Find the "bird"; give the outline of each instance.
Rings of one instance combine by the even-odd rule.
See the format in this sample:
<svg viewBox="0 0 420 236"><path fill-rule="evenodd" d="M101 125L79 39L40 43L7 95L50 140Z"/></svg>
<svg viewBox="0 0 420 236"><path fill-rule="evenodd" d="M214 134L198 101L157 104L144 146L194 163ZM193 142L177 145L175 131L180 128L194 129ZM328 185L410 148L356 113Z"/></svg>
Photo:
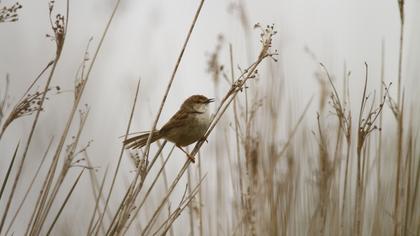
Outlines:
<svg viewBox="0 0 420 236"><path fill-rule="evenodd" d="M209 104L215 100L202 95L192 95L183 102L179 109L169 120L169 121L158 130L152 132L150 143L152 143L160 139L164 139L173 143L185 153L190 160L194 163L195 161L194 157L190 156L182 147L187 146L203 138L210 124L211 119L209 109ZM151 132L149 132L126 139L123 143L126 149L135 149L144 147L146 144L149 136Z"/></svg>

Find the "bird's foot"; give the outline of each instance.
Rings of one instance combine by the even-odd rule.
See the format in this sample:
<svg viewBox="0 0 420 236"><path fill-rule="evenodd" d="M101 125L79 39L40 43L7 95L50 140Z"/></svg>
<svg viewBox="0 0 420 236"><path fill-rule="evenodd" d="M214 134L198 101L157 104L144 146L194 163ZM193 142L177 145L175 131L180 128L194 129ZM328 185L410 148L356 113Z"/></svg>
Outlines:
<svg viewBox="0 0 420 236"><path fill-rule="evenodd" d="M177 146L178 148L184 152L192 163L195 163L195 158L192 156L181 147L179 146Z"/></svg>
<svg viewBox="0 0 420 236"><path fill-rule="evenodd" d="M189 154L187 154L187 156L192 163L195 163L195 158Z"/></svg>

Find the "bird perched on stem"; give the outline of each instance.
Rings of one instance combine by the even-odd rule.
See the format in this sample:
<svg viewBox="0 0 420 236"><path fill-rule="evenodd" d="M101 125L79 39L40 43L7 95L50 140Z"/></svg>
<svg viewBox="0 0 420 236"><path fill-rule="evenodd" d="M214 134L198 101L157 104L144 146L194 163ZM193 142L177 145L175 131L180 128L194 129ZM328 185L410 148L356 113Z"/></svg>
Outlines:
<svg viewBox="0 0 420 236"><path fill-rule="evenodd" d="M162 138L174 143L179 148L184 152L193 163L195 162L195 158L191 156L181 147L187 146L203 138L210 124L209 102L210 104L215 99L210 99L202 95L193 95L186 99L183 103L180 108L162 128L153 132L151 137L150 144ZM140 148L146 145L150 132L146 132L146 133L130 138L124 141L125 148L131 149Z"/></svg>

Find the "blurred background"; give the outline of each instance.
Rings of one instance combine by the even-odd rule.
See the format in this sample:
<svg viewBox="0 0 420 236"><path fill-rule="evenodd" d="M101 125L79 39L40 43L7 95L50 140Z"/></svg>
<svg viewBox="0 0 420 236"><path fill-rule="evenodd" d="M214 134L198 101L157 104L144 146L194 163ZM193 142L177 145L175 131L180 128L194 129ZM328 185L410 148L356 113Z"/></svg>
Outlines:
<svg viewBox="0 0 420 236"><path fill-rule="evenodd" d="M229 44L232 48L235 76L255 61L260 49L260 31L253 28L256 23L273 25L278 32L273 39L273 48L278 50L277 62L269 59L262 63L258 78L248 83L247 101L244 92L238 94L238 98L244 109L248 100L251 111L254 104L261 104L255 123L251 129L261 144L270 142L281 150L308 101L312 102L288 155L294 157L297 172L292 183L296 184L293 220L287 224L281 216L277 224L289 225L286 235L304 235L311 231L309 220L316 206L311 206L318 159L317 138L310 133L317 131L317 111L326 119L325 127L337 127L331 105L322 102L324 83L329 87L327 78L319 63L323 63L342 93L344 75L350 70L349 88L354 121L356 123L365 75L365 61L369 66L368 91L372 94L381 90L381 64L384 70L383 79L387 85L391 81L390 95L395 98L397 94L398 66L400 41L400 18L397 0L314 1L310 0L214 1L206 0L174 81L158 125L162 126L191 94L200 94L217 99L212 111L230 87L230 77L224 78L223 73L230 75L230 61ZM144 1L123 0L103 44L81 102L81 109L86 103L90 109L78 150L91 142L87 150L96 174L101 178L107 165L114 172L129 117L137 83L140 78L140 89L131 132L148 130L151 126L199 2L190 0L169 1L155 0ZM70 4L68 32L61 59L51 85L60 87L60 93L51 92L40 117L23 171L22 183L16 190L16 200L21 199L51 138L56 146L70 112L76 75L90 38L89 57L91 58L115 3L110 0L72 0ZM193 201L192 208L182 214L172 227L174 235L199 235L198 218L193 208L203 208L204 220L202 224L204 235L242 235L243 231L235 231L241 216L238 212L238 180L233 111L229 108L225 115L202 148L200 157L202 173L208 174L202 185L203 199ZM0 97L4 94L7 73L10 79L9 100L12 107L55 54L55 43L45 34L52 34L48 16L48 1L20 1L19 21L0 24ZM402 88L405 92L406 106L415 126L406 126L418 135L418 114L420 110L418 88L420 52L420 0L407 0L405 4L405 24L402 72ZM81 180L53 231L58 235L79 235L86 232L95 201L87 174ZM0 181L3 179L17 143L25 141L33 121L33 115L17 120L7 129L0 142ZM136 170L126 151L110 204L111 212L115 211ZM139 228L148 220L165 192L165 182L160 180L139 216ZM384 144L392 146L396 130L396 123L391 110L385 105L382 135L391 137ZM168 179L172 180L187 157L176 148L165 169ZM181 199L187 180L185 175L169 200L175 208ZM282 182L287 176L288 163L283 159L278 165L276 181ZM366 199L375 198L376 178L367 184ZM195 184L198 180L198 165L190 165L189 176ZM65 14L66 1L55 1L55 11ZM216 77L210 64L216 57L219 70L222 65L221 76ZM24 210L16 222L27 222L32 209ZM363 233L369 236L374 224L367 219ZM43 76L34 87L35 91L43 88L47 76ZM393 169L388 176L384 175L384 186L391 185L392 179ZM38 194L29 194L26 206L34 204ZM79 120L77 116L68 140L76 134ZM271 234L275 231L264 231L262 223L257 229L257 235ZM10 6L15 1L1 0L0 6ZM77 171L70 170L68 179L75 179ZM22 234L24 229L14 227L16 236ZM165 156L169 153L171 146L167 145L163 151ZM36 181L33 189L39 189L42 182ZM69 180L64 183L67 190L73 182ZM10 212L15 212L18 204L12 204ZM190 215L194 216L193 227L186 226L191 223ZM133 227L129 232L134 236L137 228ZM63 199L67 191L62 191L58 194ZM261 151L259 158L270 155ZM390 159L394 149L388 147ZM0 210L6 206L2 198ZM382 223L393 221L389 217ZM243 120L242 130L247 126ZM11 190L8 184L6 193Z"/></svg>

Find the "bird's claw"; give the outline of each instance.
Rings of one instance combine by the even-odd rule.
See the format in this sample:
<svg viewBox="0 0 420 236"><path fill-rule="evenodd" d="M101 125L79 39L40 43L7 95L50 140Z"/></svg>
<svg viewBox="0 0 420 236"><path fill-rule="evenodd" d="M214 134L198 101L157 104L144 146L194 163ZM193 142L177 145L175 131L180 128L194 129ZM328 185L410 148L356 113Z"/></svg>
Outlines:
<svg viewBox="0 0 420 236"><path fill-rule="evenodd" d="M189 154L187 154L187 156L192 163L195 163L195 158Z"/></svg>
<svg viewBox="0 0 420 236"><path fill-rule="evenodd" d="M195 158L192 156L181 147L179 146L177 146L180 150L186 154L189 160L193 163L195 163Z"/></svg>

